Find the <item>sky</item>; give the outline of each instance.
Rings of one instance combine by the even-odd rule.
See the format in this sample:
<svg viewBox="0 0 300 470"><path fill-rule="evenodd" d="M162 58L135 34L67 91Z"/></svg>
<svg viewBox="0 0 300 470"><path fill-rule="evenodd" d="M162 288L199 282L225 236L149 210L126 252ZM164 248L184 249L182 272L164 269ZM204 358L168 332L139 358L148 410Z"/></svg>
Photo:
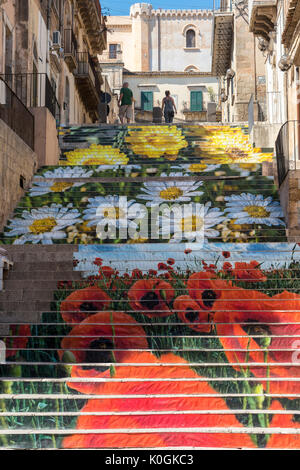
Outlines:
<svg viewBox="0 0 300 470"><path fill-rule="evenodd" d="M130 6L135 3L151 3L154 9L162 8L163 9L208 9L206 8L213 9L213 0L189 0L183 3L182 0L155 0L151 1L143 0L101 0L101 4L104 15L108 15L112 16L119 15L129 15Z"/></svg>

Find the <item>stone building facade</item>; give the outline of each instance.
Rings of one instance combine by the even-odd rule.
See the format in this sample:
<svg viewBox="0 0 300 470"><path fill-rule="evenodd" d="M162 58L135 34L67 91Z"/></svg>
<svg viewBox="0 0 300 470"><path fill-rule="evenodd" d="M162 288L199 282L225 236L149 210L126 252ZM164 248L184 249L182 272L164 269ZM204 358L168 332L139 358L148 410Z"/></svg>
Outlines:
<svg viewBox="0 0 300 470"><path fill-rule="evenodd" d="M222 112L222 122L248 122L249 101L253 99L254 117L264 119L267 113L266 102L266 76L264 59L258 47L258 42L249 30L249 23L248 0L239 0L233 3L229 0L224 0L220 9L215 11L214 19L213 50L213 59L212 72L219 77L220 95L220 108Z"/></svg>
<svg viewBox="0 0 300 470"><path fill-rule="evenodd" d="M211 74L211 61L213 14L213 10L175 10L153 9L152 4L138 3L131 6L129 16L113 16L108 18L107 23L108 32L107 49L99 58L103 71L107 74L110 87L115 93L119 93L122 83L126 78L134 92L135 98L135 106L139 114L144 112L145 116L152 112L153 107L160 106L166 90L170 90L176 101L179 113L176 117L180 120L199 120L201 115L203 120L207 120L207 104L216 97L218 92L217 81Z"/></svg>
<svg viewBox="0 0 300 470"><path fill-rule="evenodd" d="M104 83L97 57L106 47L106 27L99 0L15 0L15 1L1 1L0 30L2 42L0 40L0 73L5 80L28 107L45 107L45 102L50 103L54 108L57 100L57 110L53 110L54 117L58 120L58 113L62 124L72 123L96 122L99 118L100 87Z"/></svg>

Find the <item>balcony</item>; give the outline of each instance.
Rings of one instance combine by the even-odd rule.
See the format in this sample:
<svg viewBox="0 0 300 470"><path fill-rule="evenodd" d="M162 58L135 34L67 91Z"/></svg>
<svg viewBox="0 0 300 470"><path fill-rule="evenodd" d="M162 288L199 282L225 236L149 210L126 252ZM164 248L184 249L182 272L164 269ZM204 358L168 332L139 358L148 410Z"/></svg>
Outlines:
<svg viewBox="0 0 300 470"><path fill-rule="evenodd" d="M46 107L56 120L58 125L60 121L60 108L56 96L56 91L52 86L46 73L21 73L19 74L4 74L0 76L27 108Z"/></svg>
<svg viewBox="0 0 300 470"><path fill-rule="evenodd" d="M231 65L231 55L233 39L233 21L234 15L232 9L232 4L230 0L214 0L214 14L213 37L212 71L213 75L220 76L224 76Z"/></svg>
<svg viewBox="0 0 300 470"><path fill-rule="evenodd" d="M101 11L99 0L77 0L77 7L83 22L91 47L93 55L100 54L106 49L107 41L106 28L104 20Z"/></svg>
<svg viewBox="0 0 300 470"><path fill-rule="evenodd" d="M262 37L268 41L270 40L270 33L275 29L277 10L277 0L249 0L249 30L256 36Z"/></svg>
<svg viewBox="0 0 300 470"><path fill-rule="evenodd" d="M73 72L75 68L76 70L77 64L77 56L76 58L77 50L77 41L75 37L74 33L72 29L65 29L64 32L64 59L67 64L70 71L71 72Z"/></svg>
<svg viewBox="0 0 300 470"><path fill-rule="evenodd" d="M99 57L100 63L107 64L123 64L123 55L122 51L104 51Z"/></svg>
<svg viewBox="0 0 300 470"><path fill-rule="evenodd" d="M76 56L77 66L74 72L76 83L77 88L83 102L92 120L97 120L99 116L98 109L100 98L101 83L97 72L96 67L89 53L87 52L77 52Z"/></svg>

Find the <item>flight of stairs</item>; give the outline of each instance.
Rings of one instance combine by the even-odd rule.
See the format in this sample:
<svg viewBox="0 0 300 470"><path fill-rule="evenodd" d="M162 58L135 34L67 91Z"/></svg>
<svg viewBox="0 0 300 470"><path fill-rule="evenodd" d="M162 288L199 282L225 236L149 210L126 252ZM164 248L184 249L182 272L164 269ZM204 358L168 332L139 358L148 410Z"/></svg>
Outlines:
<svg viewBox="0 0 300 470"><path fill-rule="evenodd" d="M6 349L6 360L0 364L1 385L0 448L11 449L211 449L300 448L300 353L300 249L297 243L289 243L274 178L270 176L273 155L271 149L253 149L249 143L247 128L238 126L133 126L85 126L60 128L61 159L58 166L42 168L35 176L31 188L18 204L0 239L14 264L4 280L4 289L0 294L0 334ZM164 203L164 211L151 226L151 208ZM112 231L109 238L103 236L102 219L110 220ZM148 216L148 223L141 233L137 219ZM173 216L167 211L175 206Z"/></svg>

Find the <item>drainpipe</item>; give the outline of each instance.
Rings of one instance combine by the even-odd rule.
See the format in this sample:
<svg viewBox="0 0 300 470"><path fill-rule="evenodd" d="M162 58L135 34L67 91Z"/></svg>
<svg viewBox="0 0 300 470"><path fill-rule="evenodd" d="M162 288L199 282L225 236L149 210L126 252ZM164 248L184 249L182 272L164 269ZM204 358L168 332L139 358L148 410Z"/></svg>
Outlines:
<svg viewBox="0 0 300 470"><path fill-rule="evenodd" d="M49 70L50 58L49 43L49 39L51 39L50 35L51 17L51 12L52 0L48 0L47 5L47 45L46 52L47 50L46 69L46 73L48 77L49 75Z"/></svg>

